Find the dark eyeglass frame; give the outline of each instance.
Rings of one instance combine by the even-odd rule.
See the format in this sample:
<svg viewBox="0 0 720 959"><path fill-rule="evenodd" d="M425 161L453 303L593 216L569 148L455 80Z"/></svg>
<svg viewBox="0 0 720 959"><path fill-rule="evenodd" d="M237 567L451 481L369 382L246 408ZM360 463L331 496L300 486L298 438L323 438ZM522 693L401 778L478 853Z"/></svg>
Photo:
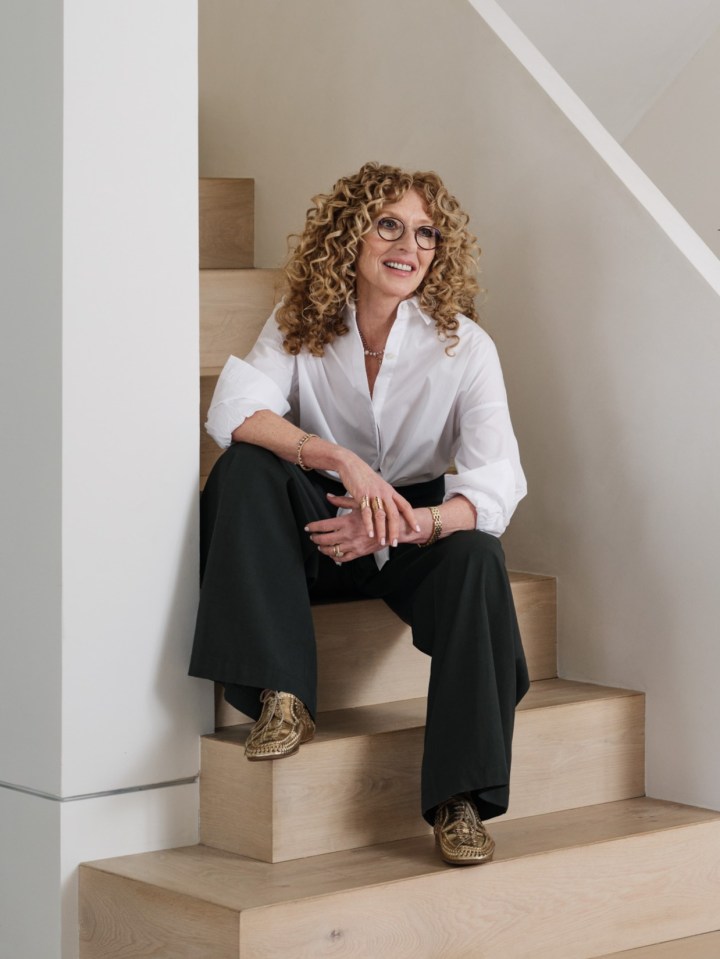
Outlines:
<svg viewBox="0 0 720 959"><path fill-rule="evenodd" d="M386 215L381 215L374 223L375 230L380 238L387 242L394 242L400 239L404 234L406 230L406 226L404 222L396 216ZM425 250L434 250L442 241L442 235L438 229L430 225L422 225L414 231L415 240L419 248ZM381 225L384 220L389 220L401 226L401 231L396 235L388 236L384 235L382 230ZM391 231L386 228L386 232L393 232Z"/></svg>

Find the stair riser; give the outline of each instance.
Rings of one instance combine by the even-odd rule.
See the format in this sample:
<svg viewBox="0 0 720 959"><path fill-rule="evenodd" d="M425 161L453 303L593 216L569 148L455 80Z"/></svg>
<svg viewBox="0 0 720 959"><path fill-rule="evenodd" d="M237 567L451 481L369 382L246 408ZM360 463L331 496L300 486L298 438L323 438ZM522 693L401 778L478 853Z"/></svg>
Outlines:
<svg viewBox="0 0 720 959"><path fill-rule="evenodd" d="M424 729L419 726L394 732L312 743L292 757L275 763L249 763L240 744L211 738L203 740L200 792L201 842L272 863L422 835L429 830L419 813L419 788ZM511 808L505 818L515 818L639 796L644 791L644 698L638 695L556 707L520 710L516 722Z"/></svg>
<svg viewBox="0 0 720 959"><path fill-rule="evenodd" d="M316 606L313 611L318 651L318 709L324 711L421 697L427 694L430 659L413 647L410 629L397 618L381 600ZM513 580L513 593L530 674L533 681L556 676L556 629L555 614L556 584L552 578ZM246 717L227 704L220 694L217 699L216 729L247 721Z"/></svg>
<svg viewBox="0 0 720 959"><path fill-rule="evenodd" d="M678 940L667 941L626 951L611 953L596 959L718 959L720 955L720 931ZM720 916L717 923L720 924Z"/></svg>
<svg viewBox="0 0 720 959"><path fill-rule="evenodd" d="M80 913L80 959L200 959L240 959L240 916L238 912L140 882L135 882L81 866L79 871Z"/></svg>
<svg viewBox="0 0 720 959"><path fill-rule="evenodd" d="M484 867L452 869L437 875L302 903L277 906L261 915L259 910L243 914L241 928L243 955L263 959L292 954L293 959L316 959L320 956L384 959L555 959L590 959L608 952L711 930L717 926L720 878L717 862L720 828L716 825L608 843Z"/></svg>
<svg viewBox="0 0 720 959"><path fill-rule="evenodd" d="M716 851L720 842L720 821L714 821L496 862L486 866L453 869L369 887L237 911L206 904L186 896L86 867L80 869L81 959L274 959L280 956L309 959L325 956L341 959L587 959L655 942L695 935L716 929L720 882ZM239 940L235 938L239 917Z"/></svg>
<svg viewBox="0 0 720 959"><path fill-rule="evenodd" d="M202 370L221 369L231 354L242 358L249 352L265 322L282 295L283 274L280 270L255 269L251 270L228 270L200 271L200 365Z"/></svg>
<svg viewBox="0 0 720 959"><path fill-rule="evenodd" d="M229 179L201 178L199 185L199 225L200 229L199 248L201 269L246 269L253 267L254 249L254 179Z"/></svg>

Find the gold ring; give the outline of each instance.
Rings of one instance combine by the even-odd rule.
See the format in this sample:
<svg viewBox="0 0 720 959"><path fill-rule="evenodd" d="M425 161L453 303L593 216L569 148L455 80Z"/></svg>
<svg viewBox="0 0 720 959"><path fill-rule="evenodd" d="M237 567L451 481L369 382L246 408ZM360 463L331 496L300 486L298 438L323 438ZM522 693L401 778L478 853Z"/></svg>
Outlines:
<svg viewBox="0 0 720 959"><path fill-rule="evenodd" d="M344 554L340 549L338 544L334 544L333 549L333 553L335 558L339 558L343 556Z"/></svg>
<svg viewBox="0 0 720 959"><path fill-rule="evenodd" d="M360 509L361 511L366 509L369 508L369 498L367 495L363 496L360 502Z"/></svg>
<svg viewBox="0 0 720 959"><path fill-rule="evenodd" d="M374 497L372 503L372 511L374 512L381 511L385 512L384 504L381 498L377 497Z"/></svg>

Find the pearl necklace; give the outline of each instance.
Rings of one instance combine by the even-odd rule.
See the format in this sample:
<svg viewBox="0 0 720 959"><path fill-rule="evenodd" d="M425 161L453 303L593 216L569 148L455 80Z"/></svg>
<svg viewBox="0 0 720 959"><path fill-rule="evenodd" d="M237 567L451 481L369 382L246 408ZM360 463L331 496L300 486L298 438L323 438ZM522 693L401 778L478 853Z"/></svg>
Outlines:
<svg viewBox="0 0 720 959"><path fill-rule="evenodd" d="M378 360L378 365L382 365L385 350L383 349L376 351L370 350L363 334L358 327L358 331L364 351L364 355Z"/></svg>

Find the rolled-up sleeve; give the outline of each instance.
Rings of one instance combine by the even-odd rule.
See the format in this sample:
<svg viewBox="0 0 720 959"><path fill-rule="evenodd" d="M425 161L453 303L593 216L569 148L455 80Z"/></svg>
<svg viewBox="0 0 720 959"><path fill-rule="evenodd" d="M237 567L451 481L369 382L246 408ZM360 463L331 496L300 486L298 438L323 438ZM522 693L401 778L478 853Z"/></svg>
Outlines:
<svg viewBox="0 0 720 959"><path fill-rule="evenodd" d="M265 409L284 417L290 409L289 397L293 381L295 358L282 349L282 338L273 314L267 322L257 342L245 360L232 356L227 361L218 380L207 415L206 430L219 446L226 448L231 444L233 431L255 412Z"/></svg>
<svg viewBox="0 0 720 959"><path fill-rule="evenodd" d="M460 395L457 411L459 438L455 456L456 474L448 474L445 479L446 490L445 501L456 495L464 495L476 509L476 528L499 537L504 532L518 504L527 492L526 480L520 463L518 447L510 419L505 388L497 352L488 336L475 358L469 382Z"/></svg>

